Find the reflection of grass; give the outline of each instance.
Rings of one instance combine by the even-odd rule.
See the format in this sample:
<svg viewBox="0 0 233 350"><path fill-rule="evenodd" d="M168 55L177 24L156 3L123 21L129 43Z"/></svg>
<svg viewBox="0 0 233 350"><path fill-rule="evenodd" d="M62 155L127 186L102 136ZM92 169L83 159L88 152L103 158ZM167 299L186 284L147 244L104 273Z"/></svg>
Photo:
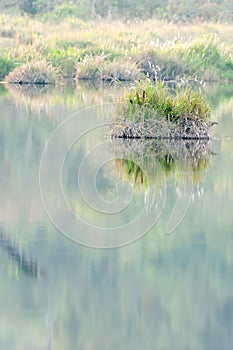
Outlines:
<svg viewBox="0 0 233 350"><path fill-rule="evenodd" d="M122 175L124 179L125 180L126 180L130 183L136 188L147 187L148 185L148 180L142 168L135 162L131 160L125 159L117 159L115 160L115 164L116 170L118 175Z"/></svg>
<svg viewBox="0 0 233 350"><path fill-rule="evenodd" d="M132 140L137 143L124 142L120 143L113 143L113 150L115 158L115 166L118 176L130 182L136 189L145 189L152 186L159 189L164 185L164 175L166 179L173 179L176 184L182 182L185 186L190 183L190 179L195 185L199 183L203 175L208 168L211 150L210 149L210 144L206 143L185 143L183 142L178 145L173 145L173 149L170 145L154 141L147 145L139 144L139 148L136 149L138 140Z"/></svg>
<svg viewBox="0 0 233 350"><path fill-rule="evenodd" d="M94 86L91 87L87 90L85 86L81 85L74 86L72 85L63 85L59 86L59 88L47 85L37 85L27 84L23 85L13 84L8 84L6 86L14 100L16 105L18 106L22 105L28 112L32 112L40 114L41 112L45 112L54 117L54 113L52 113L52 109L58 106L64 105L66 108L71 109L78 107L76 106L82 107L101 103L103 101L103 97Z"/></svg>
<svg viewBox="0 0 233 350"><path fill-rule="evenodd" d="M8 94L8 90L6 89L4 85L0 84L0 99L3 95L4 96Z"/></svg>

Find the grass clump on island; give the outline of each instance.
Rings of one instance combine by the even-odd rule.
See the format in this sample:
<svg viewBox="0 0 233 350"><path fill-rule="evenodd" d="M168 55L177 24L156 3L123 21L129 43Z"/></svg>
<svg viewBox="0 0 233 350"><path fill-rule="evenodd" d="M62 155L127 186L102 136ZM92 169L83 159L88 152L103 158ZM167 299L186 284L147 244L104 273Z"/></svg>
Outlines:
<svg viewBox="0 0 233 350"><path fill-rule="evenodd" d="M144 82L138 82L135 86L125 92L121 102L126 103L129 114L133 115L137 107L144 108L147 110L152 110L157 113L161 117L165 118L173 122L177 123L181 117L193 118L197 116L202 119L208 119L210 116L210 109L205 97L200 90L192 90L190 86L183 87L179 86L174 90L169 89L161 80L155 84L147 80ZM144 117L148 118L151 115L146 113Z"/></svg>
<svg viewBox="0 0 233 350"><path fill-rule="evenodd" d="M139 82L129 90L125 90L117 107L117 116L113 122L112 128L110 134L111 138L166 138L189 139L207 139L211 138L211 129L212 123L210 119L211 111L204 94L198 89L192 90L190 86L183 87L179 86L175 89L170 89L161 81L154 83L148 80L144 82Z"/></svg>

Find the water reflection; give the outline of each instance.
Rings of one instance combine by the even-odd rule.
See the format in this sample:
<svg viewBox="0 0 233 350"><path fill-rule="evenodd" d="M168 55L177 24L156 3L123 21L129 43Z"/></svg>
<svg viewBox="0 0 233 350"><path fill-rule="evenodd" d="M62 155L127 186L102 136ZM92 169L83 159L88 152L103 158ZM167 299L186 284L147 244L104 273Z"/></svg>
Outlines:
<svg viewBox="0 0 233 350"><path fill-rule="evenodd" d="M54 113L52 113L51 109L59 107L60 109L65 107L69 109L70 111L76 108L82 108L103 103L111 99L111 95L121 91L113 85L91 85L89 84L87 89L85 82L80 82L76 84L72 83L57 86L55 87L50 85L16 84L7 84L6 87L10 93L15 103L16 107L24 107L27 114L34 113L40 116L47 114L49 117L54 118Z"/></svg>
<svg viewBox="0 0 233 350"><path fill-rule="evenodd" d="M11 263L12 260L17 266L17 275L19 276L21 271L25 274L29 276L37 278L39 274L38 263L32 258L27 256L24 251L20 248L18 244L10 238L9 234L7 234L5 229L1 228L0 229L0 245L2 249L7 253Z"/></svg>
<svg viewBox="0 0 233 350"><path fill-rule="evenodd" d="M115 158L115 164L118 175L125 178L132 184L139 188L147 187L149 182L152 185L160 186L161 182L160 176L165 174L166 179L173 178L177 184L181 179L187 185L191 176L193 183L198 185L205 173L208 169L211 156L216 155L212 150L212 141L208 140L127 140L112 139L111 142L112 151Z"/></svg>
<svg viewBox="0 0 233 350"><path fill-rule="evenodd" d="M0 349L65 349L106 350L113 349L144 350L231 350L233 342L233 281L233 237L232 233L233 181L233 140L225 141L224 136L231 137L233 132L232 111L232 96L220 104L218 91L213 91L213 99L218 104L213 119L220 121L215 134L220 139L202 147L200 143L181 145L176 150L172 145L148 144L131 141L113 143L108 149L116 159L109 166L98 173L97 183L100 193L111 199L114 175L133 184L139 202L153 183L155 192L165 184L158 181L164 172L167 184L171 180L171 188L167 194L167 209L156 226L145 236L130 246L108 251L88 249L74 244L60 235L51 224L42 207L38 186L38 170L41 153L45 143L54 128L52 116L59 122L72 113L73 109L79 109L92 101L92 90L83 90L83 99L79 99L77 89L65 97L59 91L45 92L46 96L53 97L41 115L34 109L26 109L25 103L16 108L16 96L11 96L4 89L0 101L1 112L0 163L1 190L0 205L0 219L8 226L18 242L24 242L24 259L30 264L30 257L26 253L39 258L48 271L48 279L22 278L20 282L11 278L0 269L1 286L0 291ZM170 237L163 235L168 213L175 202L178 175L180 182L188 176L185 171L191 172L189 181L197 184L202 195L195 200L175 234ZM93 143L102 141L102 135L92 136L82 142L67 161L67 186L74 198L77 176L76 167ZM4 264L4 257L12 259L11 252L18 257L21 252L17 243L16 250L10 235L6 232L5 242L1 242L2 251L0 267ZM53 189L54 179L50 171L46 180L50 189L50 194L58 210L59 216L64 215ZM85 184L88 188L93 166L91 161ZM140 169L124 162L123 158L129 159L130 154L134 163L139 165ZM68 132L62 140L58 139L57 147L71 138ZM65 108L60 102L64 98L73 100L74 105L67 103ZM104 98L101 89L95 92L97 101ZM184 181L183 191L187 193L189 183ZM127 215L134 215L134 208ZM150 175L148 184L145 175ZM80 122L85 125L85 117ZM45 229L39 230L41 224ZM151 165L150 161L157 158Z"/></svg>

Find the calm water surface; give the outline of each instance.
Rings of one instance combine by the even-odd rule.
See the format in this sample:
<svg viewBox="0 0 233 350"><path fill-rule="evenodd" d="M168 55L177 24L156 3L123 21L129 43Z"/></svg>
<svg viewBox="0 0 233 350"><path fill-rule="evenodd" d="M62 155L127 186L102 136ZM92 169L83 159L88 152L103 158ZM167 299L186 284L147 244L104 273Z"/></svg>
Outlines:
<svg viewBox="0 0 233 350"><path fill-rule="evenodd" d="M233 141L233 86L214 86L208 89L208 97L213 105L213 118L219 122L215 130L216 138L198 158L194 174L190 175L190 163L185 161L183 153L175 152L175 160L170 168L164 162L166 151L156 162L156 168L150 167L155 145L148 150L149 162L144 156L142 164L135 145L105 143L99 147L105 139L106 129L103 125L108 117L109 110L101 107L92 108L80 113L75 125L65 127L57 139L44 169L42 183L49 207L53 202L52 216L71 238L85 244L87 238L103 246L110 236L93 231L83 222L88 222L94 227L123 227L119 232L121 242L137 238L137 231L145 228L139 225L127 226L147 204L147 210L160 219L148 233L133 243L121 248L104 250L85 247L73 242L60 233L50 220L42 203L39 185L39 169L42 153L46 143L61 122L84 108L110 101L114 88L63 87L47 91L25 90L14 88L0 90L0 176L1 180L0 219L0 349L69 349L92 350L127 349L228 350L233 349ZM191 203L181 223L170 235L166 235L166 227L177 198L185 198L186 193L191 194ZM118 210L116 184L120 184L125 194L133 195L133 200L115 215L101 214L90 208L98 196L103 211L115 206L113 210ZM69 149L62 174L63 189L70 207L71 217L67 212L57 187L57 161L60 150ZM144 173L130 170L131 163L117 159L128 155L144 166ZM85 176L81 179L82 191L78 189L78 169L86 155ZM89 130L71 145L75 133L81 135L85 130ZM103 153L116 160L103 163ZM146 173L150 179L150 185L145 181ZM110 241L112 245L119 243L118 239ZM92 186L96 182L97 197ZM92 125L102 125L90 131ZM154 195L154 203L150 196L151 190ZM98 163L105 164L98 170Z"/></svg>

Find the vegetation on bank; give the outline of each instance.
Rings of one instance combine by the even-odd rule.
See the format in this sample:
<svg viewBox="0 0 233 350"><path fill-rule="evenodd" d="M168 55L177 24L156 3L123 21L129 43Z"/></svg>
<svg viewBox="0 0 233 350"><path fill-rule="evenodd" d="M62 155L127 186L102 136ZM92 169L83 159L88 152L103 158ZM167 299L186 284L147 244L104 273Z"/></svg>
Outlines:
<svg viewBox="0 0 233 350"><path fill-rule="evenodd" d="M179 80L185 75L189 80L202 79L209 81L227 81L233 79L233 53L232 49L233 35L232 24L208 23L189 25L179 25L150 19L145 21L139 20L128 22L111 21L99 22L98 20L86 22L70 17L60 22L59 25L26 16L17 17L4 15L0 15L1 24L0 37L0 74L2 79L16 67L25 68L24 63L42 61L52 66L57 73L55 77L56 83L63 78L110 80L133 80L148 77L152 80Z"/></svg>

